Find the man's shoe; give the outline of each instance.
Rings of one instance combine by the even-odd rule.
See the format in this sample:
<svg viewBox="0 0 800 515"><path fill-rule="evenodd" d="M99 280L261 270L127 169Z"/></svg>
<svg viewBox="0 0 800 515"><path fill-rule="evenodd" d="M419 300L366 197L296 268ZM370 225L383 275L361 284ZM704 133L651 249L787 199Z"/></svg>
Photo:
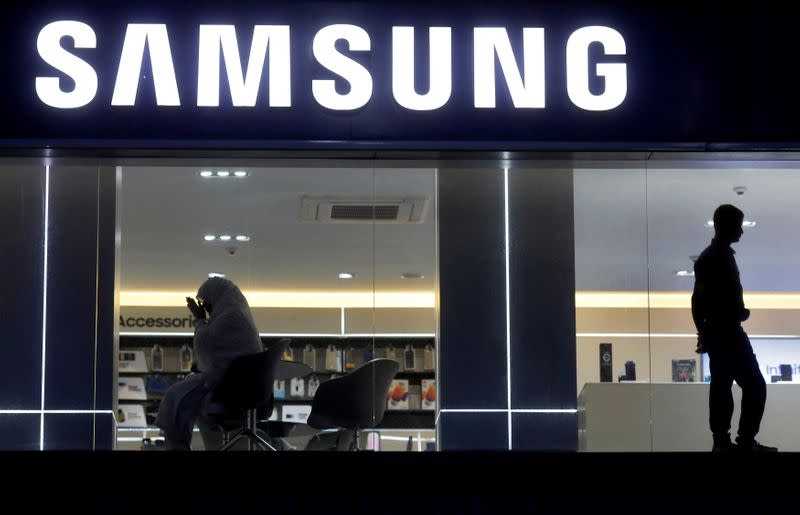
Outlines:
<svg viewBox="0 0 800 515"><path fill-rule="evenodd" d="M712 448L712 452L717 453L727 453L735 451L737 447L733 442L729 441L725 442L715 442Z"/></svg>
<svg viewBox="0 0 800 515"><path fill-rule="evenodd" d="M753 441L744 443L738 442L736 446L737 451L741 452L750 453L769 453L778 452L778 448L774 447L763 445L758 442L754 440Z"/></svg>

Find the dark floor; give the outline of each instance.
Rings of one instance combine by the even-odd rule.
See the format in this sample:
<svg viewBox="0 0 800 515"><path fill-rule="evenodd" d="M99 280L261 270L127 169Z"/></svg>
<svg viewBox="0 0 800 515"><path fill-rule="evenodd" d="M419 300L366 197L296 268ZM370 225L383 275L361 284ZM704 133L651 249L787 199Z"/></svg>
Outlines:
<svg viewBox="0 0 800 515"><path fill-rule="evenodd" d="M707 453L665 454L421 453L327 453L323 452L261 453L54 453L0 453L5 478L0 484L6 500L18 498L51 512L134 514L265 513L351 513L423 515L438 513L504 515L508 513L667 514L800 514L800 454L786 453L750 456L723 456ZM29 509L4 513L35 513Z"/></svg>

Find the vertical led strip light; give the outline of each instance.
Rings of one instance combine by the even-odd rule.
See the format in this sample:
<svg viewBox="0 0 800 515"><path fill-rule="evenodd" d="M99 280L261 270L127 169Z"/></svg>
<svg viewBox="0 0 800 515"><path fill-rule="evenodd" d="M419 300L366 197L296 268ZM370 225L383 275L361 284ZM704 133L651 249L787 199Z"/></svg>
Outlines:
<svg viewBox="0 0 800 515"><path fill-rule="evenodd" d="M46 165L45 174L45 200L44 224L43 275L42 329L41 388L41 398L40 429L39 442L40 450L44 450L45 386L46 360L46 338L47 316L48 267L48 253L49 235L48 231L49 221L49 187L50 165Z"/></svg>
<svg viewBox="0 0 800 515"><path fill-rule="evenodd" d="M506 321L507 375L507 405L508 427L508 449L512 451L512 426L511 383L511 335L510 312L510 251L509 228L509 206L508 183L508 168L504 168L504 215L505 259Z"/></svg>

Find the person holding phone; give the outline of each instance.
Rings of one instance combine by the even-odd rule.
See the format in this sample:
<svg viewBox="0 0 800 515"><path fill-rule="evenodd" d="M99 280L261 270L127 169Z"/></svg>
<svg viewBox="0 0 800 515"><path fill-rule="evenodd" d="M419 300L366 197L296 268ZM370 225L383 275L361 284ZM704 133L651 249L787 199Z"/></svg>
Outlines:
<svg viewBox="0 0 800 515"><path fill-rule="evenodd" d="M170 387L166 392L159 408L156 425L164 432L167 450L191 450L191 435L204 399L219 383L231 362L237 357L262 352L263 346L246 299L238 287L229 279L214 277L205 281L198 291L197 300L187 296L187 306L194 318L194 355L196 359L196 372Z"/></svg>

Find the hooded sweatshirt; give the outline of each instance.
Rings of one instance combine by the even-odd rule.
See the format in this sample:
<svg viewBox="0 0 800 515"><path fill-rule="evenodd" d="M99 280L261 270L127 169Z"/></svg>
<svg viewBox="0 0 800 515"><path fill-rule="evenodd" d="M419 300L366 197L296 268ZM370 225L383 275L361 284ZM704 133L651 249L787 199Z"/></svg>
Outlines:
<svg viewBox="0 0 800 515"><path fill-rule="evenodd" d="M216 277L206 280L199 290L197 296L210 306L210 318L206 321L198 321L195 329L194 342L194 350L199 371L204 374L206 387L213 390L218 384L233 359L240 356L258 353L264 350L247 301L237 286L228 279Z"/></svg>

